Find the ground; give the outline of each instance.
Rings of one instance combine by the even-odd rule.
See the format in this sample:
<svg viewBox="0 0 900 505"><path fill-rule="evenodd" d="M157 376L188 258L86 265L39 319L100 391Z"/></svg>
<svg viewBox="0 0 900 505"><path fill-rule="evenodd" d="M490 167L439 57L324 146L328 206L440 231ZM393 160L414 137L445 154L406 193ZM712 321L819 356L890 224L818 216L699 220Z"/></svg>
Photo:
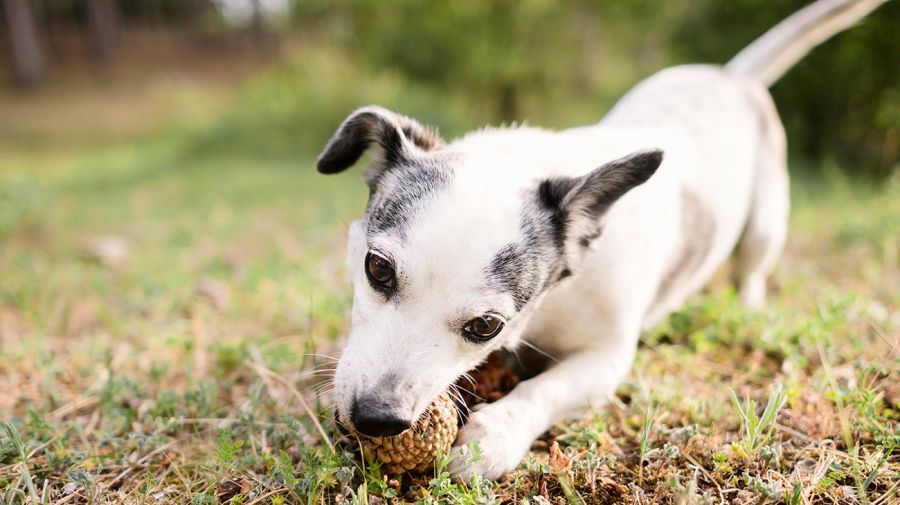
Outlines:
<svg viewBox="0 0 900 505"><path fill-rule="evenodd" d="M787 251L770 283L771 303L758 313L743 309L721 278L645 337L632 372L612 403L581 419L558 425L539 441L519 468L500 482L454 483L441 467L425 477L389 477L330 444L336 438L327 399L327 371L347 329L351 293L344 278L343 247L347 225L362 209L366 192L358 174L325 178L314 173L311 156L295 159L224 155L185 147L176 132L145 140L52 148L47 143L7 144L0 166L0 425L0 502L107 503L388 503L419 500L426 503L897 503L900 498L900 351L900 180L874 188L848 179L833 167L796 168L792 178L794 199Z"/></svg>

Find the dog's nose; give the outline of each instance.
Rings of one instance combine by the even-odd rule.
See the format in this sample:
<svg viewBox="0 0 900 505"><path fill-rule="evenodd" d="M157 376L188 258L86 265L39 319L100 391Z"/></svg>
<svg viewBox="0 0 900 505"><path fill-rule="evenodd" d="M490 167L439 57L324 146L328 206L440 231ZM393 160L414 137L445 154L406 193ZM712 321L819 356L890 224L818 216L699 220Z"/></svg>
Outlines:
<svg viewBox="0 0 900 505"><path fill-rule="evenodd" d="M399 414L390 404L375 398L364 396L353 401L351 413L351 421L356 430L365 435L382 437L398 435L411 426L411 420Z"/></svg>

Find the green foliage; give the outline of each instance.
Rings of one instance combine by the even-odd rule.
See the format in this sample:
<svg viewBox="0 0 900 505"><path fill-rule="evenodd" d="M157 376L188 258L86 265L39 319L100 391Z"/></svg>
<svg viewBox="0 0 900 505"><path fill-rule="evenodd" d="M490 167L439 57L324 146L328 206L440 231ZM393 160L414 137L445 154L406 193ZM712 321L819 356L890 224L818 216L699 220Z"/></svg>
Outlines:
<svg viewBox="0 0 900 505"><path fill-rule="evenodd" d="M252 156L256 158L276 157L296 159L313 157L325 143L343 119L357 107L377 103L450 131L462 132L468 125L453 101L447 101L433 89L385 69L373 69L366 65L350 59L337 50L325 48L307 48L258 77L249 81L238 94L233 108L211 126L183 133L189 140L184 155L190 158L209 154Z"/></svg>
<svg viewBox="0 0 900 505"><path fill-rule="evenodd" d="M25 445L17 429L12 423L4 422L0 422L0 452L0 456L4 453L11 454L19 460L18 469L32 503L44 503L37 495L36 487L27 463L28 456Z"/></svg>
<svg viewBox="0 0 900 505"><path fill-rule="evenodd" d="M395 72L409 82L423 84L443 98L431 105L443 104L447 97L456 97L465 103L469 119L477 125L527 121L557 127L596 121L618 96L643 76L667 64L667 54L652 27L662 25L684 7L646 2L602 2L581 0L564 4L546 0L528 0L519 2L474 0L427 2L401 0L390 3L353 0L338 0L325 3L297 2L294 15L303 28L316 31L320 42L335 46L371 68Z"/></svg>
<svg viewBox="0 0 900 505"><path fill-rule="evenodd" d="M774 430L778 413L784 404L786 400L783 384L777 382L773 387L761 417L756 412L757 408L756 403L748 397L742 403L732 389L730 392L732 404L740 420L742 437L739 444L744 456L748 458L756 455L769 441Z"/></svg>
<svg viewBox="0 0 900 505"><path fill-rule="evenodd" d="M640 452L640 461L641 467L652 455L653 457L650 439L651 431L653 427L654 419L657 414L657 408L653 407L649 407L646 412L640 435L639 454Z"/></svg>
<svg viewBox="0 0 900 505"><path fill-rule="evenodd" d="M477 124L527 120L538 125L561 127L597 120L623 92L654 71L678 63L724 63L757 36L809 2L796 0L763 5L759 0L680 2L578 0L562 4L545 0L467 0L448 2L336 0L294 3L294 21L303 30L313 33L316 41L350 56L366 77L373 69L395 73L404 83L430 90L433 109L445 107L448 96L465 105L468 121ZM895 171L900 153L900 91L894 55L900 53L900 40L894 34L900 18L900 5L888 2L862 23L816 50L773 88L775 99L785 123L794 156L817 160L837 158L854 173L883 179Z"/></svg>
<svg viewBox="0 0 900 505"><path fill-rule="evenodd" d="M20 179L5 179L0 181L0 240L13 232L24 228L31 224L38 222L38 217L42 202L42 193L39 187L32 182Z"/></svg>
<svg viewBox="0 0 900 505"><path fill-rule="evenodd" d="M386 7L383 2L351 1L332 2L333 17L346 24L335 39L360 60L379 68L395 69L413 81L426 83L444 92L463 92L470 96L476 111L483 111L480 121L522 121L522 102L530 96L543 95L555 88L572 88L578 80L587 92L596 76L590 74L596 56L588 53L599 41L587 40L603 22L602 10L591 2L575 2L563 8L557 3L545 0L509 1L479 1L431 2L397 1ZM349 13L342 20L341 13Z"/></svg>
<svg viewBox="0 0 900 505"><path fill-rule="evenodd" d="M774 486L764 481L760 477L744 473L743 475L744 481L747 486L755 491L760 498L760 503L770 500L774 500L779 497L779 494Z"/></svg>
<svg viewBox="0 0 900 505"><path fill-rule="evenodd" d="M786 128L793 156L816 160L836 158L854 174L883 179L896 171L900 149L900 80L894 55L900 54L900 40L895 33L900 20L900 3L887 2L856 26L826 42L805 58L772 88L772 92ZM676 57L684 61L723 63L756 37L793 12L808 4L810 0L788 0L761 4L758 0L694 1L678 23L671 41Z"/></svg>
<svg viewBox="0 0 900 505"><path fill-rule="evenodd" d="M189 156L210 153L292 158L314 156L339 124L354 108L375 102L437 127L449 138L483 125L517 122L560 128L597 121L625 91L653 72L673 64L702 62L723 63L765 30L808 2L804 0L782 2L762 8L759 0L678 2L580 0L563 4L546 0L474 0L426 2L410 1L335 0L293 3L293 30L304 35L303 42L290 49L278 66L250 80L238 95L231 110L209 127L184 132ZM883 180L895 171L900 153L900 91L892 55L900 53L900 43L893 30L900 19L900 6L892 2L876 11L860 26L836 37L799 64L772 91L787 129L793 157L816 161L836 159L854 175Z"/></svg>
<svg viewBox="0 0 900 505"><path fill-rule="evenodd" d="M478 475L473 475L466 483L452 478L448 470L448 466L454 457L459 457L471 464L481 458L480 447L477 442L452 451L447 454L439 454L435 463L434 476L428 482L429 487L423 498L418 503L433 505L449 503L461 505L484 505L500 503L494 483L484 480Z"/></svg>
<svg viewBox="0 0 900 505"><path fill-rule="evenodd" d="M802 492L803 490L801 484L797 481L790 492L786 492L785 501L788 505L800 505L802 502Z"/></svg>

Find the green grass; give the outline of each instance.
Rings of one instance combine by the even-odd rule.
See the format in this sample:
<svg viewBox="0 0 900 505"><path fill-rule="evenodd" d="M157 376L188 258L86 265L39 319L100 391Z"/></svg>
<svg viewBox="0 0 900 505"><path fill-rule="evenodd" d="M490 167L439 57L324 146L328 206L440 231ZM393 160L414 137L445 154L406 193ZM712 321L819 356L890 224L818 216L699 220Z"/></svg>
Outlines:
<svg viewBox="0 0 900 505"><path fill-rule="evenodd" d="M781 383L778 382L774 384L772 392L761 415L757 415L757 405L752 399L748 398L742 403L732 389L730 393L733 406L740 419L741 427L741 440L734 447L742 451L746 459L752 460L760 451L768 448L768 443L775 429L778 412L784 404L786 397ZM762 456L767 459L771 459L773 453L769 452Z"/></svg>
<svg viewBox="0 0 900 505"><path fill-rule="evenodd" d="M337 353L347 325L351 297L343 272L346 225L363 209L366 192L358 173L326 178L315 174L310 159L215 154L215 149L190 149L164 135L161 140L63 157L48 169L33 154L20 154L0 171L0 419L0 502L17 503L216 503L232 494L231 503L382 503L403 500L431 503L855 503L889 503L897 501L900 464L898 427L900 304L900 183L875 189L832 175L818 178L795 174L791 240L772 284L772 301L759 313L745 311L725 283L718 281L645 337L633 370L614 403L584 418L555 427L537 443L519 469L500 482L455 483L440 464L434 474L417 479L391 477L330 446L335 437L320 376L311 372ZM774 384L784 384L779 397L769 397Z"/></svg>

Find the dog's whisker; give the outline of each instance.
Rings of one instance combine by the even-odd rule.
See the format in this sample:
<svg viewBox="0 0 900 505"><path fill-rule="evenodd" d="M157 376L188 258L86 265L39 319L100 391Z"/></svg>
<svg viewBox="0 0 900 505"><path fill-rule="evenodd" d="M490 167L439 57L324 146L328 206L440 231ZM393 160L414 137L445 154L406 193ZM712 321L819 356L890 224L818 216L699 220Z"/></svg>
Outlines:
<svg viewBox="0 0 900 505"><path fill-rule="evenodd" d="M459 402L459 406L462 407L466 408L467 411L468 409L468 405L466 405L466 401L458 390L454 389L453 392L453 397L454 401Z"/></svg>
<svg viewBox="0 0 900 505"><path fill-rule="evenodd" d="M303 394L306 395L322 395L325 390L332 392L335 387L332 381L324 381L311 385L304 389Z"/></svg>
<svg viewBox="0 0 900 505"><path fill-rule="evenodd" d="M323 382L312 385L309 389L316 392L320 392L329 389L334 389L335 385L330 381L323 381Z"/></svg>
<svg viewBox="0 0 900 505"><path fill-rule="evenodd" d="M340 360L337 358L329 355L316 353L304 353L303 356L306 357L313 357L324 358L330 360L334 362L338 362Z"/></svg>
<svg viewBox="0 0 900 505"><path fill-rule="evenodd" d="M526 368L523 362L519 353L520 350L517 348L512 348L514 349L510 349L510 351L515 358L517 362L519 367L524 370Z"/></svg>
<svg viewBox="0 0 900 505"><path fill-rule="evenodd" d="M456 383L451 385L454 390L459 391L461 391L470 394L474 396L475 395L474 391L470 390L465 387Z"/></svg>
<svg viewBox="0 0 900 505"><path fill-rule="evenodd" d="M470 412L471 412L460 391L461 388L454 383L450 389L451 393L451 399L456 406L458 414L462 419L463 424L468 421Z"/></svg>
<svg viewBox="0 0 900 505"><path fill-rule="evenodd" d="M328 365L321 365L313 367L308 368L304 371L310 371L327 370L336 371L337 367L336 367L331 364L326 364Z"/></svg>
<svg viewBox="0 0 900 505"><path fill-rule="evenodd" d="M464 392L470 395L479 401L484 401L485 399L481 397L473 391L461 385L458 382L451 385L455 390ZM461 375L461 377L466 379L470 384L473 389L477 387L477 384L473 377L467 372Z"/></svg>
<svg viewBox="0 0 900 505"><path fill-rule="evenodd" d="M475 379L467 372L466 372L461 375L461 377L465 379L474 387L477 385Z"/></svg>
<svg viewBox="0 0 900 505"><path fill-rule="evenodd" d="M334 363L321 363L309 368L308 367L308 371L315 370L336 370L337 368Z"/></svg>
<svg viewBox="0 0 900 505"><path fill-rule="evenodd" d="M305 386L307 390L311 390L320 389L333 384L333 380L328 378L321 380L317 381L306 384Z"/></svg>
<svg viewBox="0 0 900 505"><path fill-rule="evenodd" d="M329 404L327 405L323 405L322 408L322 412L324 412L326 408L331 408L331 402L326 399L330 398L331 392L326 392L328 393L320 393L315 397L320 401L326 401L324 402Z"/></svg>
<svg viewBox="0 0 900 505"><path fill-rule="evenodd" d="M520 340L521 344L526 346L530 348L540 354L558 364L559 359L540 348L532 343L525 340Z"/></svg>
<svg viewBox="0 0 900 505"><path fill-rule="evenodd" d="M318 357L322 357L334 360L337 360L337 358L328 354L320 353L305 353L302 355L307 356Z"/></svg>
<svg viewBox="0 0 900 505"><path fill-rule="evenodd" d="M305 374L300 377L306 380L303 382L310 381L319 382L323 380L327 380L335 378L335 374L331 373L314 373L310 374Z"/></svg>
<svg viewBox="0 0 900 505"><path fill-rule="evenodd" d="M328 376L335 376L335 370L331 369L323 369L321 370L309 370L301 373L301 377Z"/></svg>
<svg viewBox="0 0 900 505"><path fill-rule="evenodd" d="M319 392L324 390L327 388L334 388L334 384L327 382L321 382L323 383L319 383L311 385L308 389L310 391Z"/></svg>
<svg viewBox="0 0 900 505"><path fill-rule="evenodd" d="M457 398L462 399L459 386L452 384L448 391L451 395L456 397Z"/></svg>

